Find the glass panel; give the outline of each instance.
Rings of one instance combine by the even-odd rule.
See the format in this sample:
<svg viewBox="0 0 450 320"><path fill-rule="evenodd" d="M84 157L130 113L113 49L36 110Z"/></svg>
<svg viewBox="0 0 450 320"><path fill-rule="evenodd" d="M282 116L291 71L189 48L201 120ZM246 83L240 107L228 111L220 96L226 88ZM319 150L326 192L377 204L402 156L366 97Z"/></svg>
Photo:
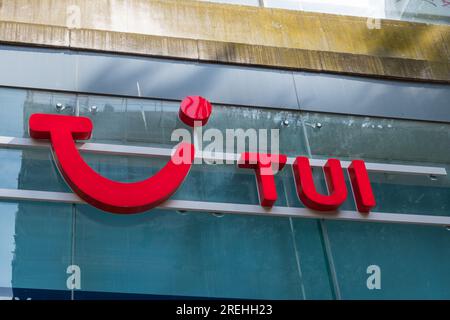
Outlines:
<svg viewBox="0 0 450 320"><path fill-rule="evenodd" d="M5 136L9 136L22 137L25 131L24 128L24 114L23 112L24 104L27 98L27 90L12 89L0 87L0 131L0 135Z"/></svg>
<svg viewBox="0 0 450 320"><path fill-rule="evenodd" d="M351 76L301 72L293 74L301 108L306 111L369 116L375 117L423 120L449 122L448 101L450 101L450 86L426 83L373 79Z"/></svg>
<svg viewBox="0 0 450 320"><path fill-rule="evenodd" d="M264 5L265 7L278 8L285 9L298 10L302 10L303 8L302 3L301 5L300 0L264 0Z"/></svg>
<svg viewBox="0 0 450 320"><path fill-rule="evenodd" d="M72 240L72 205L46 204L28 202L20 203L0 202L0 294L3 298L30 299L52 298L59 299L70 299L71 291L67 289L66 281L69 276L66 271L72 260L71 254Z"/></svg>
<svg viewBox="0 0 450 320"><path fill-rule="evenodd" d="M319 242L310 248L304 238L308 237L315 242L319 237L314 222L305 223L304 219L296 222L296 242L302 244L301 254L309 257L299 261L309 282L304 285L301 281L297 263L294 243L289 219L251 216L229 215L220 216L204 213L191 212L182 214L169 211L154 210L140 215L122 216L107 214L87 206L77 206L75 263L80 266L83 276L82 291L75 291L75 298L87 298L96 296L93 292L137 293L156 296L179 296L280 299L302 299L304 292L312 297L328 298L329 294L324 289L327 277L327 270L320 265L323 261L323 251ZM317 263L315 271L303 265L313 261ZM316 288L311 285L315 279L321 284Z"/></svg>
<svg viewBox="0 0 450 320"><path fill-rule="evenodd" d="M317 113L305 113L304 120L313 158L325 158L334 157L344 160L362 159L368 162L391 163L443 167L450 173L450 125L438 123L362 117L336 115ZM436 177L378 173L369 173L377 204L373 212L388 212L435 215L450 215L450 176ZM351 195L342 208L354 210L355 206ZM319 171L318 177L322 182L321 191L326 192L323 176ZM348 182L348 190L351 190Z"/></svg>
<svg viewBox="0 0 450 320"><path fill-rule="evenodd" d="M190 128L186 126L178 119L178 115L180 102L142 99L126 99L95 96L80 96L80 115L90 117L94 124L94 132L91 141L115 144L121 144L166 147L170 148L177 144L178 140L171 138L175 129L186 129L191 132ZM300 113L267 109L214 105L212 115L208 123L203 129L203 147L208 146L219 134L222 139L224 151L231 152L238 152L249 151L249 137L256 137L256 145L266 147L261 150L271 151L272 141L279 142L280 152L292 155L306 151ZM241 129L246 142L240 145L236 139L225 140L227 136L227 130L232 130L229 136L232 138L240 132L236 129ZM92 112L92 106L96 107L96 112Z"/></svg>
<svg viewBox="0 0 450 320"><path fill-rule="evenodd" d="M320 157L334 156L349 159L359 158L372 159L382 162L435 163L450 163L450 153L448 148L450 143L450 124L390 119L355 116L338 115L323 113L304 113L304 122L313 155ZM319 128L316 124L323 125Z"/></svg>
<svg viewBox="0 0 450 320"><path fill-rule="evenodd" d="M386 18L400 20L412 21L430 23L450 24L450 6L447 0L388 0L385 8Z"/></svg>
<svg viewBox="0 0 450 320"><path fill-rule="evenodd" d="M221 3L232 4L245 5L258 6L260 0L200 0L198 1L212 2Z"/></svg>
<svg viewBox="0 0 450 320"><path fill-rule="evenodd" d="M236 135L239 128L244 132L249 133L256 129L256 135L267 136L267 151L272 151L272 143L278 140L270 137L272 131L275 138L278 134L279 149L281 153L293 156L306 153L306 143L304 135L301 116L301 112L241 107L216 106L210 120L205 128L205 132L209 128L218 129L226 138L226 129L232 129ZM232 147L231 140L227 140L225 147L226 151L239 153L245 151L249 151L249 144L245 143L245 148L239 146L235 138L234 147ZM265 144L263 140L258 138L258 149L264 152L264 148L260 148ZM204 142L205 147L209 142ZM263 129L267 131L259 131Z"/></svg>
<svg viewBox="0 0 450 320"><path fill-rule="evenodd" d="M147 146L152 145L163 146L171 148L176 144L171 139L172 131L184 127L178 117L180 102L174 102L153 100L133 99L127 99L126 126L126 140L136 145L144 144Z"/></svg>
<svg viewBox="0 0 450 320"><path fill-rule="evenodd" d="M79 95L80 116L89 117L92 121L94 128L92 137L90 141L93 142L103 143L126 144L126 120L125 116L126 108L126 98L119 98L96 96L87 96Z"/></svg>
<svg viewBox="0 0 450 320"><path fill-rule="evenodd" d="M54 163L52 155L50 150L30 150L0 149L0 169L2 173L0 180L0 188L20 189L31 190L50 191L69 192L70 190L63 179Z"/></svg>
<svg viewBox="0 0 450 320"><path fill-rule="evenodd" d="M349 222L328 221L326 222L342 299L450 299L450 275L448 271L450 267L450 232L442 227ZM377 272L367 268L374 265L380 268L380 289L374 286L378 283L376 278Z"/></svg>
<svg viewBox="0 0 450 320"><path fill-rule="evenodd" d="M333 291L333 287L329 271L329 262L324 249L322 233L319 220L305 219L292 219L292 228L295 238L295 242L297 254L297 258L299 262L302 279L302 287L305 299L311 300L324 299L333 299L336 297Z"/></svg>
<svg viewBox="0 0 450 320"><path fill-rule="evenodd" d="M265 0L264 2L267 7L290 9L301 10L313 12L320 12L324 13L346 15L370 17L382 18L384 14L384 4L385 0L311 0Z"/></svg>
<svg viewBox="0 0 450 320"><path fill-rule="evenodd" d="M450 11L448 3L444 0L349 0L264 0L264 5L268 7L317 12L332 14L366 17L412 21L441 24L450 24Z"/></svg>
<svg viewBox="0 0 450 320"><path fill-rule="evenodd" d="M74 114L76 106L76 96L72 94L53 93L19 89L13 89L0 87L0 136L24 137L28 137L28 120L30 115L34 113L47 113ZM60 112L55 105L61 104Z"/></svg>

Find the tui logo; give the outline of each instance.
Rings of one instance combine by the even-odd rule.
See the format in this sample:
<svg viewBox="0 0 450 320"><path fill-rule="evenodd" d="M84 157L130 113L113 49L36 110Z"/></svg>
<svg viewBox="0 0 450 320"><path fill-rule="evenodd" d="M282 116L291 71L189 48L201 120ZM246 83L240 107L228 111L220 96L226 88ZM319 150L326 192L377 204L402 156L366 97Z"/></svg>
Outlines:
<svg viewBox="0 0 450 320"><path fill-rule="evenodd" d="M75 144L75 140L88 140L92 137L93 125L89 118L63 115L43 114L33 114L29 121L29 133L33 139L50 140L55 162L65 180L74 192L89 204L104 211L120 214L130 214L142 212L154 208L171 197L182 184L191 169L197 151L194 144L185 142L179 144L169 160L159 172L145 180L131 183L117 182L104 177L93 170L82 158ZM324 170L329 194L324 195L317 192L308 158L299 156L291 164L298 196L306 207L319 211L335 211L345 202L348 194L343 171L340 161L336 159L329 159L324 166ZM286 155L245 152L240 155L238 166L245 169L253 169L256 177L261 207L271 208L278 198L274 175L287 165L288 159ZM355 159L348 168L351 185L358 211L368 213L375 205L375 200L364 161ZM194 128L204 126L208 121L212 112L212 104L203 97L189 96L182 101L179 111L179 118L188 126Z"/></svg>

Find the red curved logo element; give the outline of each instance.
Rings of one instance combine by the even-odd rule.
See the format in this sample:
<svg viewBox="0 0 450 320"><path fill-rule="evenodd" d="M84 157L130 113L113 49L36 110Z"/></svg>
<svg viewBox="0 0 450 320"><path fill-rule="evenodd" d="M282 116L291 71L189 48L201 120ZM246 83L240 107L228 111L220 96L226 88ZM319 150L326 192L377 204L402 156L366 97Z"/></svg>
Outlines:
<svg viewBox="0 0 450 320"><path fill-rule="evenodd" d="M95 172L84 160L77 149L74 140L85 140L90 139L93 128L90 118L61 115L41 114L33 114L29 121L30 137L37 139L49 139L51 142L55 160L63 176L74 192L88 203L102 210L114 213L127 214L142 212L153 208L168 199L181 185L183 181L188 174L194 159L195 152L194 145L189 143L180 144L168 163L155 175L143 181L128 183L119 182L108 179ZM196 105L200 107L205 105L207 101L200 101L198 96L186 98L202 103ZM186 115L186 119L196 120L195 115L191 117ZM208 121L202 119L202 124Z"/></svg>
<svg viewBox="0 0 450 320"><path fill-rule="evenodd" d="M204 126L208 121L212 111L212 106L210 102L204 98L199 96L189 96L183 100L180 106L179 114L179 118L187 125L192 127L197 126Z"/></svg>

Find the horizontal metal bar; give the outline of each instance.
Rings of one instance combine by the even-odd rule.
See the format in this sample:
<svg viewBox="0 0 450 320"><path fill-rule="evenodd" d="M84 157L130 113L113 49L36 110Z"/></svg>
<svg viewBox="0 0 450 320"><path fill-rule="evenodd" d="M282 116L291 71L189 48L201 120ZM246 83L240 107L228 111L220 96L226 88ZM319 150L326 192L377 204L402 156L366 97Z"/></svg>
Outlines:
<svg viewBox="0 0 450 320"><path fill-rule="evenodd" d="M211 213L253 215L279 217L286 217L336 220L370 222L409 224L444 226L450 226L450 216L441 216L389 213L373 212L369 214L362 214L358 212L345 210L326 213L314 211L307 208L291 207L274 207L270 209L264 208L258 205L196 201L176 200L169 200L158 206L159 209L183 211L208 212ZM85 204L85 202L75 194L71 193L54 192L30 190L4 189L0 189L0 200L9 201L31 201L76 204Z"/></svg>
<svg viewBox="0 0 450 320"><path fill-rule="evenodd" d="M146 147L123 145L92 143L77 143L78 149L83 152L129 156L158 157L169 157L174 151L169 148L164 148ZM420 175L426 175L443 176L447 175L446 169L442 167L419 166L395 164L377 163L366 162L367 170L371 172ZM26 138L21 138L0 136L0 147L7 148L51 148L50 142ZM196 152L196 159L202 159L206 161L222 161L225 163L235 163L241 155L232 153L224 153ZM323 167L327 160L319 159L310 159L311 166L316 167ZM349 161L341 161L343 168L347 168L352 163ZM287 163L291 165L295 162L295 158L290 157Z"/></svg>
<svg viewBox="0 0 450 320"><path fill-rule="evenodd" d="M128 156L127 155L153 157L169 157L172 153L172 149L166 148L144 147L112 144L92 143L77 143L77 147L80 151L85 152L99 154L110 154ZM51 148L50 142L28 138L21 138L0 136L0 147L7 148L27 148L46 149Z"/></svg>
<svg viewBox="0 0 450 320"><path fill-rule="evenodd" d="M416 175L428 175L443 176L447 175L446 169L442 167L419 166L411 165L392 164L380 163L376 163L366 162L366 167L369 172L384 173L396 173ZM327 160L311 159L310 162L313 167L323 167ZM342 168L347 168L351 165L351 161L341 161Z"/></svg>

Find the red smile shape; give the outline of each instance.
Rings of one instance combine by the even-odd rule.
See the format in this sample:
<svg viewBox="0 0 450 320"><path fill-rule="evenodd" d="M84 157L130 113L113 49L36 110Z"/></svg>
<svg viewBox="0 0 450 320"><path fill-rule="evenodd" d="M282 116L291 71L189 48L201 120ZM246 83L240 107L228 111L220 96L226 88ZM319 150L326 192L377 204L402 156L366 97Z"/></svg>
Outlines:
<svg viewBox="0 0 450 320"><path fill-rule="evenodd" d="M32 138L50 140L57 165L66 181L75 193L88 203L104 211L121 214L131 214L145 211L157 206L169 198L181 185L188 174L194 159L195 153L194 145L190 143L181 143L169 161L157 174L143 181L128 183L119 182L108 179L95 172L83 159L76 147L75 140L89 140L94 126L89 118L63 115L39 114L33 114L29 121L29 133ZM180 117L182 121L189 125L200 122L202 126L206 123L212 111L211 105L206 99L199 97L188 97L182 102L182 106L190 105L189 112L185 112L185 108L180 108Z"/></svg>

